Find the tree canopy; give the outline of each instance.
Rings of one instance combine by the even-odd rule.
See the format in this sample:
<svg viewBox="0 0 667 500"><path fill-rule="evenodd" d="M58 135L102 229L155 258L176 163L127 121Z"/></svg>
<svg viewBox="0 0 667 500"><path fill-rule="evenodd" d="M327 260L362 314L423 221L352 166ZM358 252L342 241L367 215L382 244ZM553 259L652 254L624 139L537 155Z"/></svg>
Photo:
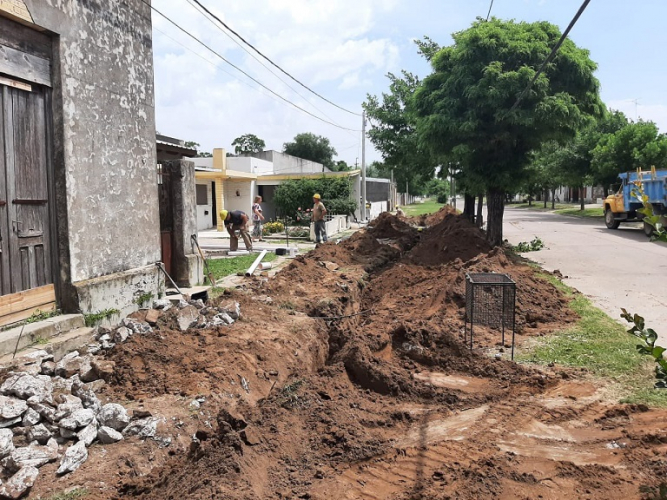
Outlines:
<svg viewBox="0 0 667 500"><path fill-rule="evenodd" d="M510 110L561 36L559 28L547 22L531 23L499 20L493 17L490 21L478 20L468 29L454 34L454 45L441 49L432 58L433 73L424 80L415 93L414 105L421 144L429 148L435 156L455 155L460 160L462 168L472 178L484 180L489 211L487 237L494 246L502 243L503 202L505 193L519 186L530 159L528 155L549 140L563 141L573 136L591 117L601 114L603 106L599 98L599 84L593 73L596 67L587 50L579 48L570 40L565 40L557 55L537 79L531 90L516 109Z"/></svg>
<svg viewBox="0 0 667 500"><path fill-rule="evenodd" d="M232 144L236 155L243 156L251 155L253 153L258 153L263 151L266 146L264 141L253 134L245 134L233 140Z"/></svg>
<svg viewBox="0 0 667 500"><path fill-rule="evenodd" d="M331 170L335 170L336 168L333 158L337 153L335 149L331 146L329 139L312 133L303 133L295 135L293 142L284 143L283 148L284 153L300 158L320 163Z"/></svg>

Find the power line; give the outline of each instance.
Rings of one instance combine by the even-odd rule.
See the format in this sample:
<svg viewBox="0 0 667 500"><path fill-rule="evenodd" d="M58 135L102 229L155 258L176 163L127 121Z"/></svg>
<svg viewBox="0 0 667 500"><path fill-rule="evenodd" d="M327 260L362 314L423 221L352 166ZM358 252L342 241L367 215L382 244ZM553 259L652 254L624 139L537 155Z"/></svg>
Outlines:
<svg viewBox="0 0 667 500"><path fill-rule="evenodd" d="M560 38L558 42L554 47L549 55L527 86L519 96L517 100L509 110L508 114L515 110L522 100L524 96L528 93L539 76L555 56L560 47L567 37L569 33L585 10L591 0L584 0L578 11Z"/></svg>
<svg viewBox="0 0 667 500"><path fill-rule="evenodd" d="M206 15L202 8L195 5L194 0L186 0L192 7L228 38L232 41L248 54L290 89L307 102L328 119L333 122L333 118L327 115L326 113L311 102L302 94L277 74L269 67L260 60L254 53L249 50L241 43L233 37L212 19ZM349 135L353 133L348 131Z"/></svg>
<svg viewBox="0 0 667 500"><path fill-rule="evenodd" d="M486 17L486 21L488 21L493 7L494 1L495 0L491 0L489 9Z"/></svg>
<svg viewBox="0 0 667 500"><path fill-rule="evenodd" d="M152 5L145 0L141 0L153 10L181 31L199 43L212 53L244 75L283 101L318 120L338 128L355 132L358 132L358 130L345 127L324 119L299 106L280 95L259 81L237 66L196 37L180 26Z"/></svg>
<svg viewBox="0 0 667 500"><path fill-rule="evenodd" d="M260 51L256 47L246 40L239 34L213 13L198 0L192 0L213 18L238 38L245 44L276 68L291 79L310 92L326 102L337 108L346 112L357 116L361 116L361 114L351 111L333 102L310 88L294 77L289 73L283 69Z"/></svg>

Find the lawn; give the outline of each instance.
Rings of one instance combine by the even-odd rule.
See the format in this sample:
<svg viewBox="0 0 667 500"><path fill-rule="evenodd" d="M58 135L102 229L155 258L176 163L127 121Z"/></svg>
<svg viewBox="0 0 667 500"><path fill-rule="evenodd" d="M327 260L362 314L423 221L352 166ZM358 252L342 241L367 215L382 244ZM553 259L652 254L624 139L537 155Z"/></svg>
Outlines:
<svg viewBox="0 0 667 500"><path fill-rule="evenodd" d="M427 199L422 203L418 203L407 205L401 207L403 210L406 216L417 216L425 214L429 214L437 212L441 208L446 204L442 203L439 203L433 199Z"/></svg>
<svg viewBox="0 0 667 500"><path fill-rule="evenodd" d="M585 208L583 211L579 208L573 208L561 209L555 210L555 213L562 215L574 216L578 217L591 218L604 218L604 212L602 207L596 207L594 208Z"/></svg>
<svg viewBox="0 0 667 500"><path fill-rule="evenodd" d="M220 258L216 259L209 259L208 262L209 267L215 279L218 280L230 275L236 275L238 272L245 271L249 268L257 257L259 254L250 254L241 256ZM274 253L267 253L262 262L270 262L276 259L277 255Z"/></svg>
<svg viewBox="0 0 667 500"><path fill-rule="evenodd" d="M549 336L540 339L518 358L522 361L539 364L552 364L586 368L591 374L613 380L617 384L622 402L635 403L642 403L652 406L667 407L667 389L653 389L654 377L652 358L637 353L636 346L641 342L626 332L626 328L598 309L586 298L550 275L542 275L572 299L570 305L580 316L580 320L573 326Z"/></svg>

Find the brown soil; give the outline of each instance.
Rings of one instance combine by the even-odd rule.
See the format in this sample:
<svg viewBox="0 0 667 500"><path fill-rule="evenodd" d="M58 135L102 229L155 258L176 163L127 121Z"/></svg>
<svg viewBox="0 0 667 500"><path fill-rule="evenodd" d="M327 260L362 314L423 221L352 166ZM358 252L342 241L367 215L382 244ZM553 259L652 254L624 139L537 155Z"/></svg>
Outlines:
<svg viewBox="0 0 667 500"><path fill-rule="evenodd" d="M640 487L655 488L667 472L667 412L606 402L601 389L575 372L554 368L541 371L511 362L496 329L479 328L473 352L463 342L466 272L499 272L508 274L517 284L517 342L560 328L576 318L563 295L529 267L486 245L481 232L452 213L443 213L423 234L392 216L384 215L370 228L336 245L330 242L294 260L272 279L255 278L248 287L222 298L240 302L243 318L231 327L179 332L172 312L161 318L155 335L136 336L109 355L117 364L116 378L107 389L107 397L165 417L158 433L174 438L170 447L159 448L158 443L132 440L111 446L91 446L91 458L75 473L57 479L44 468L31 495L36 498L76 485L86 487L90 498L195 499L342 499L643 498ZM207 397L201 409L193 410L188 406L195 396ZM501 353L501 360L487 354Z"/></svg>

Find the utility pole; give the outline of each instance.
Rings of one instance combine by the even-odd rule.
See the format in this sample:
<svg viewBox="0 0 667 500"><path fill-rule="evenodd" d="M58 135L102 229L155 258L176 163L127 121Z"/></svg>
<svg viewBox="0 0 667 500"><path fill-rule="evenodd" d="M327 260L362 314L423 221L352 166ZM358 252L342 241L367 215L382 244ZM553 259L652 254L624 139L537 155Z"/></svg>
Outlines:
<svg viewBox="0 0 667 500"><path fill-rule="evenodd" d="M361 195L362 199L361 216L362 221L367 220L366 204L367 200L366 183L366 163L365 156L366 134L366 116L365 109L362 113L362 143L361 174L362 178L361 187Z"/></svg>

